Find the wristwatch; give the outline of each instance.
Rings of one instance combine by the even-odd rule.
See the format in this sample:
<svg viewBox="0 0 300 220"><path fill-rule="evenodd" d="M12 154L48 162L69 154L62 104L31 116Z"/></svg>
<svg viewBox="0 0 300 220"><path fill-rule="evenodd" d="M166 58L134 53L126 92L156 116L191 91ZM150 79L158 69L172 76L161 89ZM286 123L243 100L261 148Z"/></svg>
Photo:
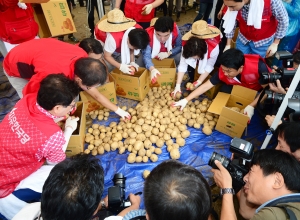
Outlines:
<svg viewBox="0 0 300 220"><path fill-rule="evenodd" d="M220 190L220 195L229 194L233 194L234 196L235 192L233 188L223 188L221 189Z"/></svg>

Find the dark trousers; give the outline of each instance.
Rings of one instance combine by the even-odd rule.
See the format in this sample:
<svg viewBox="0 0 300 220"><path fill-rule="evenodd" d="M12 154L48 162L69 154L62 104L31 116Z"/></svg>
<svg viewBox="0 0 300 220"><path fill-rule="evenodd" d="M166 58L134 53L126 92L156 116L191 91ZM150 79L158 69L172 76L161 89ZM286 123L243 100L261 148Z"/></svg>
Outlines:
<svg viewBox="0 0 300 220"><path fill-rule="evenodd" d="M94 34L95 23L94 22L95 19L94 14L94 8L96 8L98 16L98 17L100 20L99 16L98 5L97 0L87 0L87 7L88 19L88 23L90 30L91 34ZM104 4L103 0L100 0L102 3L104 14L105 12Z"/></svg>
<svg viewBox="0 0 300 220"><path fill-rule="evenodd" d="M200 1L200 7L199 12L195 19L194 18L194 22L200 20L206 20L204 21L208 22L208 19L213 7L213 3L201 3Z"/></svg>

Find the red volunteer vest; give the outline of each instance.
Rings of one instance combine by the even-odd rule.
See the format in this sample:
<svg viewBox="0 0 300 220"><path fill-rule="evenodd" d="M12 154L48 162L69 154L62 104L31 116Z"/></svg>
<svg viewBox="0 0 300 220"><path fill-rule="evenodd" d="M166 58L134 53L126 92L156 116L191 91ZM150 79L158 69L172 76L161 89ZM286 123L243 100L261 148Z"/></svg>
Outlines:
<svg viewBox="0 0 300 220"><path fill-rule="evenodd" d="M278 23L276 19L272 14L271 6L270 4L270 0L264 0L264 6L262 18L261 29L255 29L254 26L248 26L247 23L242 17L241 11L238 12L237 18L236 18L239 23L240 32L249 40L251 40L255 42L264 39L271 37L276 31Z"/></svg>
<svg viewBox="0 0 300 220"><path fill-rule="evenodd" d="M27 177L41 167L45 161L45 159L38 161L35 156L37 151L45 141L49 139L52 135L60 130L60 128L53 120L37 109L36 102L36 94L30 94L21 99L15 106L10 113L8 113L0 125L0 134L1 132L0 141L0 199L7 196L14 191L19 182Z"/></svg>
<svg viewBox="0 0 300 220"><path fill-rule="evenodd" d="M33 10L30 4L26 4L27 8L26 10L22 9L17 6L18 1L2 1L0 4L0 40L13 44L17 44L33 39L37 34L39 28L37 23L35 22L33 14ZM13 2L13 5L10 4Z"/></svg>
<svg viewBox="0 0 300 220"><path fill-rule="evenodd" d="M138 22L150 22L152 18L154 18L155 9L151 9L153 10L147 15L145 15L141 14L143 10L142 10L145 5L150 4L154 2L154 0L126 0L124 12L126 17L131 18Z"/></svg>
<svg viewBox="0 0 300 220"><path fill-rule="evenodd" d="M174 24L172 34L172 46L174 49L176 42L176 40L178 36L177 26L175 22ZM150 42L149 43L151 48L153 48L153 42L154 34L154 30L155 30L153 26L150 27L146 29L146 30L149 36L150 40ZM167 52L162 50L164 50L162 46L160 52Z"/></svg>
<svg viewBox="0 0 300 220"><path fill-rule="evenodd" d="M258 63L261 58L262 62L264 60L258 55L251 54L246 54L245 57L245 63L243 69L244 70L240 73L241 75L241 83L240 83L233 79L231 79L225 76L224 72L223 72L221 67L219 70L219 79L228 85L240 85L244 87L258 91L262 88L258 81L260 76L258 70Z"/></svg>
<svg viewBox="0 0 300 220"><path fill-rule="evenodd" d="M110 33L114 39L116 43L116 52L121 53L121 45L124 34L126 30L119 32L110 32ZM96 38L104 43L105 43L106 37L107 37L106 32L104 32L98 28L98 25L96 25L95 28L95 34ZM135 24L134 27L142 29L142 28L139 24Z"/></svg>

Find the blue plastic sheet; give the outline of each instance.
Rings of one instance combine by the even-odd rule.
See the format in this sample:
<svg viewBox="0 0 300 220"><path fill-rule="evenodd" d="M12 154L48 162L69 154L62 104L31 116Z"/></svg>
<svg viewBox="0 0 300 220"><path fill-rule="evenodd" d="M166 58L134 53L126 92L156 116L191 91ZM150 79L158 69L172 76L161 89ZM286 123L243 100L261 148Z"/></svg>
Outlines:
<svg viewBox="0 0 300 220"><path fill-rule="evenodd" d="M194 167L202 173L210 185L214 184L212 176L211 168L208 164L209 159L214 151L229 158L231 157L231 153L229 150L230 143L232 138L215 130L213 131L212 135L208 136L202 133L201 129L188 128L191 134L186 140L186 145L180 148L180 152L181 156L179 161ZM143 188L144 180L142 176L144 170L151 170L165 160L171 159L166 149L166 144L162 148L162 154L158 156L158 161L154 163L150 161L146 163L137 163L131 164L127 163L127 157L129 153L126 150L125 154L118 154L118 151L110 152L106 152L105 154L96 156L100 159L105 172L105 190L103 196L107 196L107 189L114 184L112 180L116 173L122 173L126 178L126 198L131 193L143 192ZM253 116L252 120L247 129L247 136L242 136L242 138L252 142L256 148L259 148L265 138L266 130L258 116ZM119 123L119 117L115 113L111 113L108 121L93 121L96 123L107 126L114 121ZM118 105L121 106L126 105L128 108L133 106L138 102L130 100L118 98ZM143 200L140 207L143 208Z"/></svg>

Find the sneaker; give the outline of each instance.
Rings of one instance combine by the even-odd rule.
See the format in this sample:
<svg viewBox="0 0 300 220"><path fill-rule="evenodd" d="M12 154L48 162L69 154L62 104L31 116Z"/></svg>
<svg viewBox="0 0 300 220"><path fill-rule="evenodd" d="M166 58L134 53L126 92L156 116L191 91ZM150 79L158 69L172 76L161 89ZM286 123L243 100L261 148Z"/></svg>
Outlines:
<svg viewBox="0 0 300 220"><path fill-rule="evenodd" d="M69 40L75 43L79 42L75 36L73 34L72 36L68 36Z"/></svg>

